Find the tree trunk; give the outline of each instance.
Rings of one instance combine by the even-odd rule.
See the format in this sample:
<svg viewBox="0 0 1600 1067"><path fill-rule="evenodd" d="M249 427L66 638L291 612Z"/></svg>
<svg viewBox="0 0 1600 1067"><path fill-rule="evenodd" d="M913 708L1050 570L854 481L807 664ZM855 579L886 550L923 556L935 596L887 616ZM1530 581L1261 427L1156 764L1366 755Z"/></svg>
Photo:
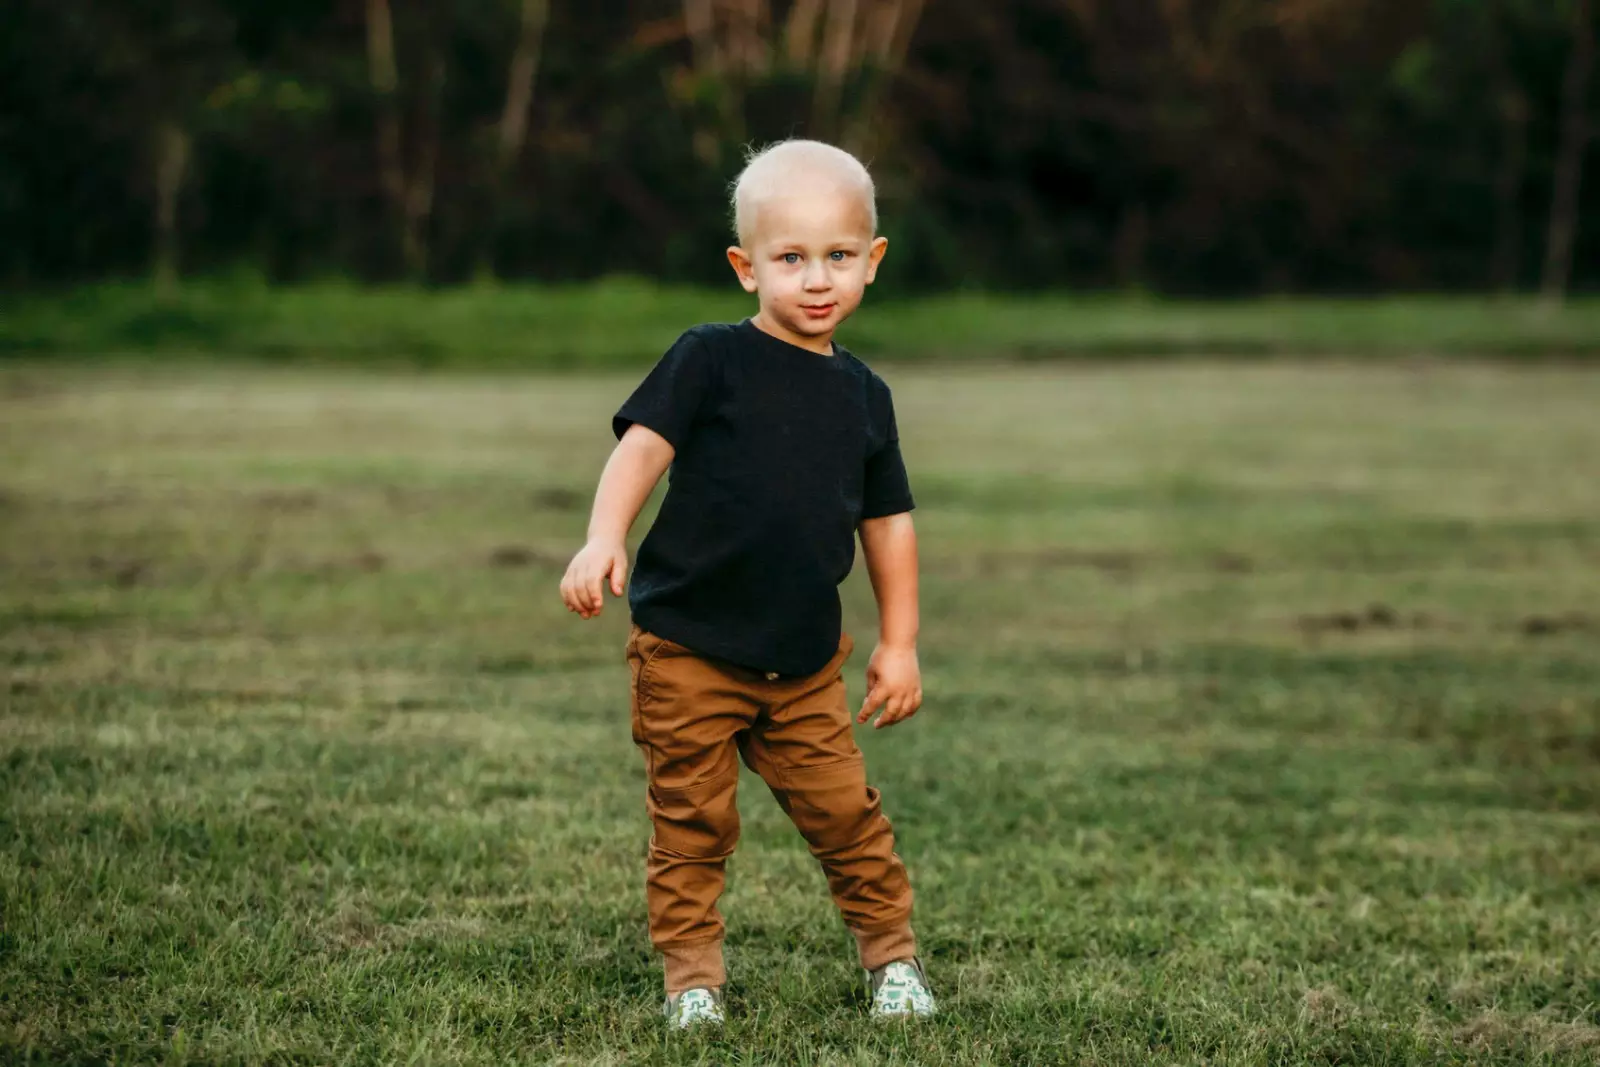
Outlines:
<svg viewBox="0 0 1600 1067"><path fill-rule="evenodd" d="M890 31L887 37L881 62L887 75L897 75L903 69L914 33L921 18L924 0L895 0L893 5L894 13L889 25Z"/></svg>
<svg viewBox="0 0 1600 1067"><path fill-rule="evenodd" d="M175 289L179 271L178 208L190 158L191 140L187 132L173 120L161 122L156 134L155 157L154 251L152 268L156 287L161 294L170 295Z"/></svg>
<svg viewBox="0 0 1600 1067"><path fill-rule="evenodd" d="M426 279L429 263L429 231L434 204L435 182L440 140L440 104L446 77L446 62L440 53L432 53L427 61L427 94L417 132L417 158L405 190L402 253L408 275L414 280Z"/></svg>
<svg viewBox="0 0 1600 1067"><path fill-rule="evenodd" d="M1515 291L1520 270L1523 222L1521 199L1526 167L1529 108L1525 96L1519 89L1509 88L1502 95L1500 107L1504 140L1499 168L1495 179L1496 227L1494 249L1491 262L1491 284L1498 292L1507 293Z"/></svg>
<svg viewBox="0 0 1600 1067"><path fill-rule="evenodd" d="M407 184L402 153L401 122L398 98L398 74L392 17L388 0L366 0L366 26L370 85L377 100L377 142L380 184L399 238L397 242L403 249L406 243Z"/></svg>
<svg viewBox="0 0 1600 1067"><path fill-rule="evenodd" d="M683 0L685 26L693 48L695 68L699 74L713 76L720 75L723 66L721 52L715 37L715 17L713 0Z"/></svg>
<svg viewBox="0 0 1600 1067"><path fill-rule="evenodd" d="M523 0L518 43L510 65L506 98L500 123L497 168L503 174L515 161L525 143L528 120L533 96L533 87L542 52L542 46L549 13L548 0Z"/></svg>
<svg viewBox="0 0 1600 1067"><path fill-rule="evenodd" d="M499 125L497 148L492 178L491 201L492 220L479 252L476 274L480 281L492 280L494 250L504 226L510 177L525 144L534 89L549 12L549 0L522 0L519 39L510 64L505 101Z"/></svg>
<svg viewBox="0 0 1600 1067"><path fill-rule="evenodd" d="M1530 105L1527 94L1519 83L1510 58L1510 42L1516 27L1513 17L1513 0L1491 0L1487 8L1486 27L1491 59L1491 74L1501 134L1498 164L1493 185L1495 210L1493 249L1489 266L1489 285L1503 295L1516 291L1521 270L1524 222L1522 202L1526 173Z"/></svg>
<svg viewBox="0 0 1600 1067"><path fill-rule="evenodd" d="M771 53L765 36L772 14L763 0L740 0L730 8L730 52L735 58L735 65L745 77L764 75L771 67Z"/></svg>
<svg viewBox="0 0 1600 1067"><path fill-rule="evenodd" d="M1573 41L1563 83L1561 133L1556 166L1542 287L1546 306L1559 305L1565 298L1570 279L1577 226L1583 159L1591 134L1588 113L1588 93L1594 58L1594 30L1591 0L1575 0L1572 19Z"/></svg>
<svg viewBox="0 0 1600 1067"><path fill-rule="evenodd" d="M813 136L828 138L838 137L841 125L841 107L844 84L849 73L857 32L858 0L830 0L816 75L816 84L812 109Z"/></svg>
<svg viewBox="0 0 1600 1067"><path fill-rule="evenodd" d="M796 68L804 68L810 64L817 47L817 28L821 10L822 0L795 0L788 17L784 34L784 46L789 64Z"/></svg>
<svg viewBox="0 0 1600 1067"><path fill-rule="evenodd" d="M736 84L737 78L728 76L733 59L718 37L717 0L682 0L685 32L692 46L692 67L696 82L695 96L703 101L703 93L709 82L714 102L708 111L700 102L693 106L691 117L694 128L691 141L693 153L707 166L720 166L724 146L742 140L743 118L742 86Z"/></svg>
<svg viewBox="0 0 1600 1067"><path fill-rule="evenodd" d="M1125 207L1114 238L1112 250L1113 270L1116 284L1124 290L1133 290L1143 285L1145 272L1150 224L1148 208L1142 201Z"/></svg>
<svg viewBox="0 0 1600 1067"><path fill-rule="evenodd" d="M922 13L923 0L878 0L877 8L869 14L866 33L862 36L858 66L867 79L851 116L844 125L840 140L851 150L866 156L877 155L883 136L883 124L878 120L884 94L888 86L903 70L911 42Z"/></svg>

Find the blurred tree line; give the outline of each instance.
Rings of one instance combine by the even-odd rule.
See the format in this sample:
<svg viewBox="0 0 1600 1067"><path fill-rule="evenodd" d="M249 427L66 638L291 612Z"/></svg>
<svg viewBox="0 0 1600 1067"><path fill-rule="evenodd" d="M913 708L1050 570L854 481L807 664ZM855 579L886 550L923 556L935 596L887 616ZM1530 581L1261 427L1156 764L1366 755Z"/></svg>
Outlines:
<svg viewBox="0 0 1600 1067"><path fill-rule="evenodd" d="M1142 287L1171 292L1545 288L1551 296L1600 280L1600 183L1583 181L1596 93L1594 0L531 0L9 0L0 39L0 277L20 286L147 272L166 285L181 274L245 268L282 281L315 277L568 280L624 271L684 281L723 281L727 186L748 145L797 134L842 142L873 162L896 261L892 284L914 287Z"/></svg>

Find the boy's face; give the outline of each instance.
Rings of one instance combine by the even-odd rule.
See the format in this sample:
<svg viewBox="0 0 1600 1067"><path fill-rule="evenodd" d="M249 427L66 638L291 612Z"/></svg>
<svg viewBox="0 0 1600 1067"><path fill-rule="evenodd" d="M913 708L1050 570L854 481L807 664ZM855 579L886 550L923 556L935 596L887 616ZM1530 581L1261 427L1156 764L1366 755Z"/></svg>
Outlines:
<svg viewBox="0 0 1600 1067"><path fill-rule="evenodd" d="M767 198L756 207L752 228L743 244L726 251L744 289L760 297L759 325L785 341L823 353L831 353L831 338L837 326L856 310L887 248L887 238L873 236L869 205L857 191L824 187Z"/></svg>

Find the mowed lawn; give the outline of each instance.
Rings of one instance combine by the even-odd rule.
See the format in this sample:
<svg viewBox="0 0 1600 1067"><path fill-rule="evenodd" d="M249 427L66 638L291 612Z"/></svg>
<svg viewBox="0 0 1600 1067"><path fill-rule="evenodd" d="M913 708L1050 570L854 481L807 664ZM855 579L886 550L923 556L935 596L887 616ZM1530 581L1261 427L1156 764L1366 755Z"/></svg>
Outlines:
<svg viewBox="0 0 1600 1067"><path fill-rule="evenodd" d="M719 1037L669 1038L643 924L643 763L628 741L624 605L585 625L560 606L555 584L581 538L613 411L638 375L560 378L16 366L0 372L0 1060L6 1063L1589 1064L1600 1062L1600 371L1445 364L1178 364L883 369L896 393L923 541L925 711L906 726L861 737L918 891L918 925L944 1014L926 1026L879 1026L865 1019L861 978L813 861L757 780L745 780L743 840L729 877L731 1023ZM859 568L845 589L855 695L875 635L870 591Z"/></svg>

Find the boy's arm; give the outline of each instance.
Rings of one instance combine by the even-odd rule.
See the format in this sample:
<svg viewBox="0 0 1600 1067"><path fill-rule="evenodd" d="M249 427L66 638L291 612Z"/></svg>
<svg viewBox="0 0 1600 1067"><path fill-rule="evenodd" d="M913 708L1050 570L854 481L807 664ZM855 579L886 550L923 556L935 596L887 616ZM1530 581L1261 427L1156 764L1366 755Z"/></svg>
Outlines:
<svg viewBox="0 0 1600 1067"><path fill-rule="evenodd" d="M659 480L674 458L675 449L664 437L637 422L624 433L602 472L588 529L588 541L571 562L561 583L561 595L568 608L588 620L602 612L604 587L609 576L613 595L622 596L628 567L626 540L629 530Z"/></svg>
<svg viewBox="0 0 1600 1067"><path fill-rule="evenodd" d="M915 714L923 700L916 644L919 628L917 540L910 512L863 520L859 528L865 559L880 613L880 639L867 668L867 695L856 721L865 723L878 705L885 708L874 728L891 725Z"/></svg>

